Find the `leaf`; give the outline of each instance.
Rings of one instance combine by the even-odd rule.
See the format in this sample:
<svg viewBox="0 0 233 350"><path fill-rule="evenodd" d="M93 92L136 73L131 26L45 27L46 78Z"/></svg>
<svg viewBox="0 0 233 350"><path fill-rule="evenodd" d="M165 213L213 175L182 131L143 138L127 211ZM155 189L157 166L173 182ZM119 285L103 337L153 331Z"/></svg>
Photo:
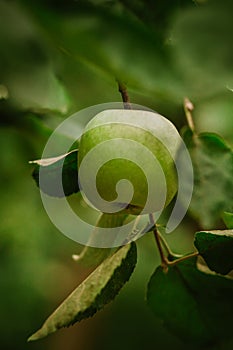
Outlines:
<svg viewBox="0 0 233 350"><path fill-rule="evenodd" d="M229 273L233 268L233 230L217 231L203 231L195 233L195 239L194 243L201 256L203 257L206 263L210 269L218 273L225 275Z"/></svg>
<svg viewBox="0 0 233 350"><path fill-rule="evenodd" d="M136 243L132 243L129 245L124 246L103 262L97 269L93 271L91 275L78 286L68 298L64 301L44 323L41 329L31 336L28 340L30 341L40 339L57 330L63 327L67 327L86 318L93 316L96 312L104 307L108 303L113 300L123 286L129 279L135 267L137 258Z"/></svg>
<svg viewBox="0 0 233 350"><path fill-rule="evenodd" d="M120 3L129 11L142 21L144 22L144 24L156 30L156 34L161 36L161 41L167 40L169 35L168 30L170 23L170 19L174 14L176 12L187 6L194 6L193 0L176 0L172 1L166 0L157 0L153 1L147 0L139 0L135 1L127 0L121 0L119 1L115 1L115 3ZM91 0L91 3L98 5L113 6L114 1L111 1L111 5L108 0Z"/></svg>
<svg viewBox="0 0 233 350"><path fill-rule="evenodd" d="M101 227L110 228L115 227L122 226L124 222L127 215L125 215L107 214L103 213L98 220L97 224L94 230L89 242L88 243L84 248L79 255L75 255L74 254L73 259L79 263L80 263L85 266L97 266L109 256L116 249L112 248L96 248L92 246L93 242L95 242L95 236L97 231L98 233L98 228ZM109 246L111 246L111 242L108 242Z"/></svg>
<svg viewBox="0 0 233 350"><path fill-rule="evenodd" d="M224 212L222 215L223 220L228 229L233 229L233 213L228 212Z"/></svg>
<svg viewBox="0 0 233 350"><path fill-rule="evenodd" d="M82 2L77 6L77 10L70 13L56 13L52 12L47 16L41 16L42 11L37 11L38 21L43 28L48 34L51 40L66 53L91 69L94 74L100 74L102 78L107 79L112 82L113 77L117 77L119 80L126 81L128 86L136 89L150 92L154 94L157 93L161 98L167 94L173 99L184 95L180 90L180 80L178 79L170 61L171 60L168 54L169 45L164 45L164 41L159 36L158 30L152 31L152 27L147 27L141 20L132 15L127 11L112 10L111 6L106 7L102 6L89 6L86 2ZM132 64L132 57L134 57L134 64ZM135 45L135 37L137 42Z"/></svg>
<svg viewBox="0 0 233 350"><path fill-rule="evenodd" d="M44 33L34 22L34 16L30 16L23 8L23 6L15 2L0 1L0 52L1 80L7 88L10 103L20 109L27 110L32 110L41 113L50 110L64 114L67 112L70 105L70 101L66 89L56 76L54 69L54 56L56 51L47 43L47 38ZM16 30L12 29L16 26Z"/></svg>
<svg viewBox="0 0 233 350"><path fill-rule="evenodd" d="M172 267L170 267L168 273L164 273L161 267L158 267L152 276L148 285L147 300L149 306L155 315L163 321L165 327L187 343L188 342L201 346L204 345L214 346L219 341L232 337L233 284L233 280L222 276L203 273L196 268L196 258L184 261Z"/></svg>
<svg viewBox="0 0 233 350"><path fill-rule="evenodd" d="M79 191L78 177L77 164L78 150L74 150L58 157L37 160L29 162L36 165L33 171L32 175L38 187L45 193L51 196L58 197L68 196Z"/></svg>
<svg viewBox="0 0 233 350"><path fill-rule="evenodd" d="M138 216L136 218L132 215L122 214L110 214L102 213L98 220L95 228L92 234L88 243L83 249L80 254L76 254L72 255L74 261L83 265L90 267L97 266L111 254L116 250L115 244L124 245L136 240L146 233L151 231L153 229L152 225L148 221L148 215ZM110 234L103 237L103 243L108 248L94 248L99 245L101 238L99 230L100 227L109 228L120 228L114 234L114 236ZM120 233L121 227L127 224L127 228L124 232L123 237ZM118 238L118 232L120 235L120 241Z"/></svg>
<svg viewBox="0 0 233 350"><path fill-rule="evenodd" d="M210 133L203 133L194 136L188 128L184 133L183 137L191 156L194 172L194 181L193 196L189 208L190 212L199 222L205 229L210 229L215 225L219 223L223 211L229 210L232 208L233 198L233 152L220 136Z"/></svg>
<svg viewBox="0 0 233 350"><path fill-rule="evenodd" d="M231 16L233 9L233 4L231 0L220 1L216 0L210 1L203 1L203 5L196 6L187 10L178 13L173 24L173 34L174 46L177 54L176 61L180 66L181 73L185 74L187 85L187 89L186 94L190 95L193 91L197 95L202 97L207 94L213 94L221 90L223 91L227 86L231 86L233 81L232 66L233 58L232 39L233 25Z"/></svg>

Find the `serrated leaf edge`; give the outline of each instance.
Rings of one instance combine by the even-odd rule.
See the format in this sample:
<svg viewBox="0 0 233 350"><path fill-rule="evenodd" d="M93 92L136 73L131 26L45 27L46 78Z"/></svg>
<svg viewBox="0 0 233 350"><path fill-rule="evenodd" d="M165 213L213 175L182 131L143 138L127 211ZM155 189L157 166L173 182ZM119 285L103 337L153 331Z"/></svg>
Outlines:
<svg viewBox="0 0 233 350"><path fill-rule="evenodd" d="M56 316L58 314L66 313L66 307L67 303L74 298L75 294L79 294L85 298L85 290L86 284L93 285L93 289L96 285L92 283L92 279L96 279L96 274L101 274L114 262L115 267L110 278L106 277L102 286L98 293L93 295L93 300L87 302L91 305L95 303L98 297L107 286L111 280L115 273L117 269L121 267L122 263L126 260L129 254L136 251L136 245L133 241L131 244L122 247L118 251L108 258L100 265L74 290L46 320L40 329L27 339L31 341L37 340L43 338L49 334L53 333L57 330L63 327L67 327L82 319L87 318L91 316L105 305L100 305L100 307L96 307L95 312L89 315L84 315L90 306L81 308L78 312L76 311L67 315L70 320L65 322L53 320ZM113 300L123 286L129 279L133 271L136 264L136 260L132 267L131 272L127 279L123 281L124 283L120 285L117 292L112 299ZM80 318L80 314L82 314L85 316ZM108 300L106 304L111 301L112 300Z"/></svg>

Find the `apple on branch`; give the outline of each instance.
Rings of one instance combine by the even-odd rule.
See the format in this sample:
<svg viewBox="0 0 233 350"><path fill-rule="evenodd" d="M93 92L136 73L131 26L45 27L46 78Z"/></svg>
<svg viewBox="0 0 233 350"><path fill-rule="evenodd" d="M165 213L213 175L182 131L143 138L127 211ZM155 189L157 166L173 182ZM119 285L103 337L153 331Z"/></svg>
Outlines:
<svg viewBox="0 0 233 350"><path fill-rule="evenodd" d="M84 195L92 205L102 212L116 213L123 212L136 215L152 213L161 210L169 204L177 192L177 175L175 165L175 157L180 145L180 136L174 125L166 118L154 112L141 110L129 110L113 109L103 111L96 115L87 125L80 139L79 158L78 162L80 187Z"/></svg>

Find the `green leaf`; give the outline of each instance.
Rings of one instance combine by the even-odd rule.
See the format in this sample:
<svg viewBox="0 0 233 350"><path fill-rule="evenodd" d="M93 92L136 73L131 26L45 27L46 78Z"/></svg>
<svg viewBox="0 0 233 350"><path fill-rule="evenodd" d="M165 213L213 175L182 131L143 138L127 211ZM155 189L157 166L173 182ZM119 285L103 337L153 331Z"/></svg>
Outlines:
<svg viewBox="0 0 233 350"><path fill-rule="evenodd" d="M70 13L57 13L51 12L46 16L40 14L44 11L35 11L38 18L38 22L48 34L51 40L66 53L91 69L94 74L100 74L102 78L107 79L112 82L116 77L120 80L127 82L127 86L131 87L140 91L147 91L154 95L156 93L162 98L167 95L174 99L180 98L184 94L180 90L180 82L172 66L168 52L170 48L169 45L164 45L164 41L161 41L157 30L153 31L141 21L127 11L112 11L111 6L106 7L90 6L86 3L82 2L77 6L77 10ZM132 64L132 57L134 57L134 64Z"/></svg>
<svg viewBox="0 0 233 350"><path fill-rule="evenodd" d="M45 322L40 330L38 331L29 338L29 341L40 339L61 328L69 326L86 318L93 316L96 312L104 307L108 303L113 300L123 286L129 279L135 267L137 258L136 243L132 243L129 245L123 246L113 255L104 261L97 269L93 271L91 275L78 286L73 292L54 312Z"/></svg>
<svg viewBox="0 0 233 350"><path fill-rule="evenodd" d="M77 164L78 150L74 150L58 157L37 160L29 162L35 165L32 175L38 187L45 193L51 196L58 197L68 196L79 191L78 177ZM62 179L62 187L61 184L61 177Z"/></svg>
<svg viewBox="0 0 233 350"><path fill-rule="evenodd" d="M233 200L233 152L220 136L210 133L202 133L198 135L193 135L188 128L184 133L184 140L189 150L192 161L194 172L194 183L193 196L189 208L190 212L199 222L205 229L210 229L215 225L219 223L223 212L231 209Z"/></svg>
<svg viewBox="0 0 233 350"><path fill-rule="evenodd" d="M233 280L222 276L207 274L196 269L196 258L188 260L184 261L172 267L170 267L168 273L164 273L161 267L158 267L152 276L148 285L147 298L148 304L155 315L163 321L165 327L182 339L189 343L189 342L200 346L205 345L213 346L219 341L232 337Z"/></svg>
<svg viewBox="0 0 233 350"><path fill-rule="evenodd" d="M97 266L109 256L116 248L96 248L91 245L95 242L95 236L98 231L99 227L111 228L114 227L122 226L127 216L128 215L107 214L103 213L98 220L97 224L90 239L88 243L84 248L79 255L73 255L73 259L79 263L85 266ZM110 247L112 242L108 242Z"/></svg>
<svg viewBox="0 0 233 350"><path fill-rule="evenodd" d="M225 224L228 229L233 229L233 213L228 212L224 212L222 215L223 220Z"/></svg>
<svg viewBox="0 0 233 350"><path fill-rule="evenodd" d="M151 224L148 221L148 215L138 216L136 218L132 215L122 214L110 214L102 213L100 217L98 218L96 226L87 244L81 252L81 253L77 255L75 254L72 256L74 260L83 265L90 267L97 266L105 259L116 250L115 244L127 244L138 239L143 235L153 229ZM112 248L95 248L95 245L100 243L101 237L102 236L98 235L100 227L107 228L112 228L119 227L119 231L116 231L116 236L109 235L109 237L104 236L104 245L107 247L114 247ZM119 241L117 235L123 225L128 225L127 231L124 231L124 235L120 237Z"/></svg>
<svg viewBox="0 0 233 350"><path fill-rule="evenodd" d="M220 1L216 0L210 1L203 1L203 4L189 9L182 12L178 12L173 27L173 38L177 56L176 62L180 65L180 70L186 78L187 88L186 94L190 96L191 93L195 92L195 94L202 97L207 94L213 94L221 90L225 90L226 86L232 86L233 81L232 66L233 58L232 39L233 25L231 16L233 9L233 4L231 0Z"/></svg>
<svg viewBox="0 0 233 350"><path fill-rule="evenodd" d="M203 257L206 263L210 269L216 272L224 275L229 273L233 268L233 230L217 231L203 231L195 233L195 239L194 243L201 256Z"/></svg>
<svg viewBox="0 0 233 350"><path fill-rule="evenodd" d="M67 112L70 104L69 98L65 88L55 75L53 62L56 51L48 45L47 38L34 21L34 16L30 16L19 3L2 1L0 3L0 56L1 76L1 81L7 88L10 103L20 109L27 110L32 110L38 113L43 113L48 110L62 113L63 114Z"/></svg>
<svg viewBox="0 0 233 350"><path fill-rule="evenodd" d="M105 260L111 253L115 249L111 248L98 248L87 246L85 246L81 252L80 254L73 254L72 256L73 260L82 265L86 267L95 267L97 266Z"/></svg>

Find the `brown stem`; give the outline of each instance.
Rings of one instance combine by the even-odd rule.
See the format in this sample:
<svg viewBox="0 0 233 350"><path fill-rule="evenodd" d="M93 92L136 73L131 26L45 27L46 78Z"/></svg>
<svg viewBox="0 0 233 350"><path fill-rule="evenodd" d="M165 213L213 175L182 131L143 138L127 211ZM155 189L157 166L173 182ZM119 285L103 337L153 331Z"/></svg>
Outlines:
<svg viewBox="0 0 233 350"><path fill-rule="evenodd" d="M130 104L130 99L128 94L126 85L122 82L118 80L117 80L119 92L121 93L121 95L125 110L126 109L132 109L131 102Z"/></svg>
<svg viewBox="0 0 233 350"><path fill-rule="evenodd" d="M187 122L190 129L194 132L195 130L195 128L192 115L192 111L194 110L194 106L191 101L187 98L184 98L184 109Z"/></svg>
<svg viewBox="0 0 233 350"><path fill-rule="evenodd" d="M183 256L182 256L172 253L169 246L160 233L157 229L156 225L155 224L153 231L156 242L160 256L161 262L161 266L164 272L167 273L169 268L169 266L173 266L183 261L190 259L190 258L198 256L199 254L200 253L196 252ZM176 259L172 261L168 260L168 257L164 255L163 247L167 252L168 256L175 257L173 258L177 257ZM150 223L154 223L153 215L149 213L149 219Z"/></svg>
<svg viewBox="0 0 233 350"><path fill-rule="evenodd" d="M158 247L158 249L161 261L161 265L165 273L168 272L168 266L167 261L168 261L164 253L161 243L160 237L156 227L156 224L153 230L154 235L157 247ZM153 223L154 222L152 214L149 214L149 218L151 223Z"/></svg>

